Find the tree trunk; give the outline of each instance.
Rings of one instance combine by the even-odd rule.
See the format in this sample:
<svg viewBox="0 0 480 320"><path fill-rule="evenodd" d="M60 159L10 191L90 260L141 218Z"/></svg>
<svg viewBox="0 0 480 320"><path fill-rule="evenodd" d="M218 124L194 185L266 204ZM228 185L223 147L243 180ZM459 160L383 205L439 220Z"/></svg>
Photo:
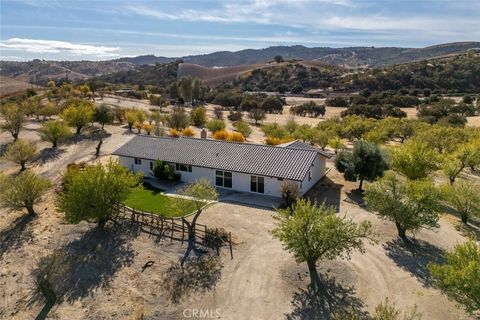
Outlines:
<svg viewBox="0 0 480 320"><path fill-rule="evenodd" d="M319 290L322 286L320 278L318 272L316 268L316 261L307 261L308 269L309 269L310 281L310 287L312 290L313 291L319 291Z"/></svg>
<svg viewBox="0 0 480 320"><path fill-rule="evenodd" d="M99 218L98 221L98 228L103 230L108 219L104 218Z"/></svg>
<svg viewBox="0 0 480 320"><path fill-rule="evenodd" d="M52 147L53 149L57 148L58 141L57 140L53 140L52 143Z"/></svg>
<svg viewBox="0 0 480 320"><path fill-rule="evenodd" d="M80 135L80 134L82 127L83 126L77 126L76 129L76 134L79 135Z"/></svg>
<svg viewBox="0 0 480 320"><path fill-rule="evenodd" d="M24 161L23 161L21 162L20 163L20 167L21 165L20 171L22 172L26 170L26 166Z"/></svg>
<svg viewBox="0 0 480 320"><path fill-rule="evenodd" d="M358 189L359 192L363 192L362 185L363 187L363 179L360 179L360 183Z"/></svg>
<svg viewBox="0 0 480 320"><path fill-rule="evenodd" d="M395 223L398 232L398 236L406 243L408 243L409 242L407 237L406 234L406 229L399 224L400 223Z"/></svg>
<svg viewBox="0 0 480 320"><path fill-rule="evenodd" d="M464 212L462 212L461 216L461 220L464 224L468 224L468 214Z"/></svg>
<svg viewBox="0 0 480 320"><path fill-rule="evenodd" d="M30 216L36 216L36 212L34 210L33 206L29 205L27 207L26 205L27 212L28 212Z"/></svg>
<svg viewBox="0 0 480 320"><path fill-rule="evenodd" d="M98 145L96 146L96 150L95 157L98 158L100 154L100 149L103 142L102 138L101 140L100 138Z"/></svg>
<svg viewBox="0 0 480 320"><path fill-rule="evenodd" d="M449 176L449 179L450 185L453 185L455 181L455 176Z"/></svg>
<svg viewBox="0 0 480 320"><path fill-rule="evenodd" d="M188 246L186 251L180 262L181 264L182 269L183 267L185 262L188 258L191 252L192 251L196 252L196 238L195 233L197 220L200 215L202 212L202 210L198 210L193 219L191 223L189 222L184 218L182 218L182 222L186 225L187 225L188 237Z"/></svg>

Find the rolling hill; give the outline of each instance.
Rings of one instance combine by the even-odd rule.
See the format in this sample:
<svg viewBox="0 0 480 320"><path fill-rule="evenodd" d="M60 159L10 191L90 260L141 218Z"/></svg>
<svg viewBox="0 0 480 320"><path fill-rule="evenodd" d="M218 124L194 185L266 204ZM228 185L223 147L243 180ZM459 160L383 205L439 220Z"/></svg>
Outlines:
<svg viewBox="0 0 480 320"><path fill-rule="evenodd" d="M20 93L25 92L27 89L32 88L32 84L22 81L2 76L0 76L0 98L2 98L6 97Z"/></svg>

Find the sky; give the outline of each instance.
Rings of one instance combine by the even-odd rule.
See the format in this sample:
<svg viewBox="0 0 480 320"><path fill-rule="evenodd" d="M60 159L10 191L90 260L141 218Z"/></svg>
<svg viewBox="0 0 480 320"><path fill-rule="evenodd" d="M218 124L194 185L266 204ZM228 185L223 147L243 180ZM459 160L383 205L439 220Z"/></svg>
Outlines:
<svg viewBox="0 0 480 320"><path fill-rule="evenodd" d="M255 49L281 45L303 45L309 47L387 46L408 47L423 47L443 43L459 41L480 41L480 0L276 0L220 1L198 0L193 1L181 0L172 1L150 0L92 0L0 0L0 60L24 60L41 59L64 60L107 60L121 57L151 54L159 56L177 57L223 51L236 51L249 48Z"/></svg>

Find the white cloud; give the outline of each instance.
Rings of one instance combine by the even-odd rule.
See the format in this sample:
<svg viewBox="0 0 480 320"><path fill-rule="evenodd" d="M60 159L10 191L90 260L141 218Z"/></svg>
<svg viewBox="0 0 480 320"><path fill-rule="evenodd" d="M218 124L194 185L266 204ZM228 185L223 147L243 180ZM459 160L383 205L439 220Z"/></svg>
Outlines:
<svg viewBox="0 0 480 320"><path fill-rule="evenodd" d="M87 44L79 44L62 41L15 38L11 38L0 42L0 47L2 50L7 50L24 51L34 53L64 53L73 55L94 56L101 58L118 56L119 47L96 46Z"/></svg>

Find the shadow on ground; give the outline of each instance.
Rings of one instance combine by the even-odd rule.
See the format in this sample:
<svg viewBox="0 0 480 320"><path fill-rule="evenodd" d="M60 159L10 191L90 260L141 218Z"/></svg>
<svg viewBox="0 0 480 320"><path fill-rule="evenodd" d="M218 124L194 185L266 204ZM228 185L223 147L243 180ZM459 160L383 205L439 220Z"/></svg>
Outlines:
<svg viewBox="0 0 480 320"><path fill-rule="evenodd" d="M139 235L135 229L109 225L108 224L103 231L95 227L84 233L81 237L63 245L59 245L47 255L42 257L38 260L36 268L31 272L36 284L30 301L31 305L38 303L47 303L37 318L44 319L53 306L51 299L47 301L45 292L53 292L54 300L58 302L66 301L71 303L81 298L91 295L96 289L108 287L112 279L119 270L132 264L135 255L131 245L131 239ZM40 283L43 279L48 281L43 284L43 289L47 286L48 290L40 290Z"/></svg>
<svg viewBox="0 0 480 320"><path fill-rule="evenodd" d="M392 259L398 266L414 275L423 286L428 287L432 286L428 266L429 263L441 263L445 261L444 251L440 248L425 241L421 240L413 240L409 245L400 240L386 242L383 246L388 257Z"/></svg>
<svg viewBox="0 0 480 320"><path fill-rule="evenodd" d="M39 153L35 161L40 164L44 164L50 161L54 161L58 159L65 151L64 149L54 148L45 148Z"/></svg>
<svg viewBox="0 0 480 320"><path fill-rule="evenodd" d="M2 258L5 253L10 250L15 250L19 248L25 240L32 237L32 229L27 226L37 217L30 215L23 215L15 220L10 228L2 231L0 231L0 258Z"/></svg>
<svg viewBox="0 0 480 320"><path fill-rule="evenodd" d="M322 280L325 287L325 291L321 293L316 293L306 289L301 289L295 293L291 302L294 307L293 311L285 316L287 320L318 320L331 319L336 313L341 314L347 311L358 315L360 320L367 317L368 313L362 311L364 304L360 299L355 296L357 290L352 286L346 286L337 282L334 277L328 277L323 276Z"/></svg>
<svg viewBox="0 0 480 320"><path fill-rule="evenodd" d="M306 195L305 197L309 199L318 203L324 203L335 208L336 212L340 212L340 206L341 190L343 186L342 184L337 184L332 180L328 177L325 177L317 183Z"/></svg>

